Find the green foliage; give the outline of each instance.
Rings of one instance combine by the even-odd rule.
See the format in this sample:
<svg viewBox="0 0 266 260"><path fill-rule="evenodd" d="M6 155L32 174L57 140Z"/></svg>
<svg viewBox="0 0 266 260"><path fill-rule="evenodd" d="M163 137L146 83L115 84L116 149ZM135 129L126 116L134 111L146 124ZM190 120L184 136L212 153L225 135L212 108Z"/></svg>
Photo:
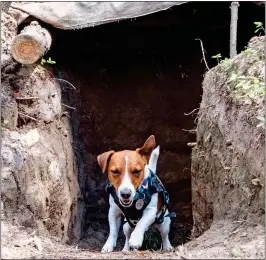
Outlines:
<svg viewBox="0 0 266 260"><path fill-rule="evenodd" d="M263 96L265 93L265 87L264 78L262 77L250 76L238 75L234 73L232 73L230 79L226 82L231 84L230 85L230 90L235 93L238 98L240 99L248 97L249 101L253 101L259 96ZM245 102L248 103L250 102Z"/></svg>
<svg viewBox="0 0 266 260"><path fill-rule="evenodd" d="M263 23L261 22L254 22L254 23L256 27L255 33L260 32L258 31L263 31L265 34L264 26L263 28Z"/></svg>
<svg viewBox="0 0 266 260"><path fill-rule="evenodd" d="M46 61L43 57L41 60L41 65L43 65L47 62Z"/></svg>
<svg viewBox="0 0 266 260"><path fill-rule="evenodd" d="M243 54L246 54L247 55L251 53L251 49L249 48L246 49L240 52Z"/></svg>
<svg viewBox="0 0 266 260"><path fill-rule="evenodd" d="M45 60L43 57L41 60L41 65L44 65L45 63L52 64L50 65L56 64L56 61L53 61L50 56L48 60Z"/></svg>
<svg viewBox="0 0 266 260"><path fill-rule="evenodd" d="M232 63L232 59L226 58L220 62L220 64L225 65L231 65Z"/></svg>
<svg viewBox="0 0 266 260"><path fill-rule="evenodd" d="M223 57L221 55L220 53L216 55L211 57L212 58L218 59Z"/></svg>
<svg viewBox="0 0 266 260"><path fill-rule="evenodd" d="M219 52L219 54L213 56L210 58L217 59L218 64L219 63L221 58L222 58L222 56Z"/></svg>

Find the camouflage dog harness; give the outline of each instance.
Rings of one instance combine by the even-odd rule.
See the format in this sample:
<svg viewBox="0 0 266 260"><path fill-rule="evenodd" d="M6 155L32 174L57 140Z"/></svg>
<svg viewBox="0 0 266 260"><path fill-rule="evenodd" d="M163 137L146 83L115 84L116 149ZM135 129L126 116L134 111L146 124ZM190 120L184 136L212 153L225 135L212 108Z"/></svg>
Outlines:
<svg viewBox="0 0 266 260"><path fill-rule="evenodd" d="M153 194L157 193L162 194L163 198L163 207L161 212L158 212L153 224L159 224L163 223L165 217L169 217L172 218L176 217L175 211L170 213L165 216L164 215L167 209L169 210L170 206L169 193L165 189L163 185L157 176L153 171L149 169L150 175L144 179L142 183L136 191L136 193L133 199L133 204L129 207L123 207L120 203L114 186L110 183L107 185L106 190L113 198L118 207L120 208L123 213L126 220L133 229L142 216L143 212L150 202Z"/></svg>

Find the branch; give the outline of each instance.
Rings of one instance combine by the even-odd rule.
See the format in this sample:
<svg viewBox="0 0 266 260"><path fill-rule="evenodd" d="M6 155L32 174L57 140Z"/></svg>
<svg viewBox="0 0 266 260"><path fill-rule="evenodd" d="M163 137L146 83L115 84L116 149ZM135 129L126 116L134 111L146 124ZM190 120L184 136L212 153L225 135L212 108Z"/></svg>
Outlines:
<svg viewBox="0 0 266 260"><path fill-rule="evenodd" d="M186 130L188 129L182 129L182 131L185 131L191 133L196 133L196 130L194 129Z"/></svg>
<svg viewBox="0 0 266 260"><path fill-rule="evenodd" d="M210 70L207 63L204 52L206 51L204 50L202 41L198 38L194 40L199 40L200 41L202 53L204 62L208 70Z"/></svg>
<svg viewBox="0 0 266 260"><path fill-rule="evenodd" d="M187 116L195 112L201 108L197 108L188 113L184 113L185 116Z"/></svg>
<svg viewBox="0 0 266 260"><path fill-rule="evenodd" d="M38 121L34 118L26 114L19 112L17 113L23 116L31 119L37 122Z"/></svg>
<svg viewBox="0 0 266 260"><path fill-rule="evenodd" d="M15 97L16 100L28 100L35 99L39 99L39 97Z"/></svg>
<svg viewBox="0 0 266 260"><path fill-rule="evenodd" d="M75 90L76 90L76 89L73 84L72 84L68 81L63 79L55 78L57 80L65 82L72 86Z"/></svg>
<svg viewBox="0 0 266 260"><path fill-rule="evenodd" d="M61 104L62 106L75 110L76 110L76 108L66 105L62 103Z"/></svg>

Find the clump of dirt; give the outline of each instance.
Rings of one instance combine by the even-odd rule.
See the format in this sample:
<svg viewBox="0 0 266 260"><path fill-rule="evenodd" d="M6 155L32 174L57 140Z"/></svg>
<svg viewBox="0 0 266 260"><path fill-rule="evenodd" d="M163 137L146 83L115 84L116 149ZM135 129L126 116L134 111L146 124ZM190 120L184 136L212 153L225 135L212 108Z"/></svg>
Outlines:
<svg viewBox="0 0 266 260"><path fill-rule="evenodd" d="M264 105L264 74L264 37L256 37L250 40L247 50L230 60L224 61L206 74L203 84L203 97L198 115L197 134L197 144L193 150L192 159L192 196L194 228L193 235L198 236L208 229L212 223L222 219L234 221L250 221L264 225L265 204L264 179L264 169L265 133L262 125L257 127L260 122L256 116L265 116L263 111Z"/></svg>

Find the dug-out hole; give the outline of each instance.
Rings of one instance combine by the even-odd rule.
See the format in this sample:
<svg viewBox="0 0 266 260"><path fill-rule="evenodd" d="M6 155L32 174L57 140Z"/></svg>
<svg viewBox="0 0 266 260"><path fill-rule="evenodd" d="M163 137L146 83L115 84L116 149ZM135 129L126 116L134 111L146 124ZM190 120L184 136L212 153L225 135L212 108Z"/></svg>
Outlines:
<svg viewBox="0 0 266 260"><path fill-rule="evenodd" d="M76 87L75 95L64 90L63 102L77 109L70 111L73 129L73 148L77 156L77 162L79 169L79 183L81 190L80 202L85 210L82 238L79 243L79 247L100 250L108 236L108 197L105 191L107 177L102 174L97 164L96 158L100 153L110 150L136 149L141 146L152 133L161 149L158 165L158 174L171 196L172 210L178 214L172 225L170 239L174 247L188 239L192 227L191 192L191 150L187 143L196 141L196 136L187 130L195 129L195 115L184 115L200 105L202 91L201 84L205 67L202 62L202 53L199 43L194 39L201 38L208 53L207 60L211 68L217 61L209 57L218 53L228 57L229 49L230 10L228 2L205 3L189 3L147 16L74 31L65 31L49 28L55 37L49 55L55 61L54 72L57 77L68 80ZM261 8L251 3L241 3L238 30L238 47L241 51L255 32L252 27L256 17L256 12L250 12L251 9ZM119 236L118 249L122 248L124 240L123 235Z"/></svg>

